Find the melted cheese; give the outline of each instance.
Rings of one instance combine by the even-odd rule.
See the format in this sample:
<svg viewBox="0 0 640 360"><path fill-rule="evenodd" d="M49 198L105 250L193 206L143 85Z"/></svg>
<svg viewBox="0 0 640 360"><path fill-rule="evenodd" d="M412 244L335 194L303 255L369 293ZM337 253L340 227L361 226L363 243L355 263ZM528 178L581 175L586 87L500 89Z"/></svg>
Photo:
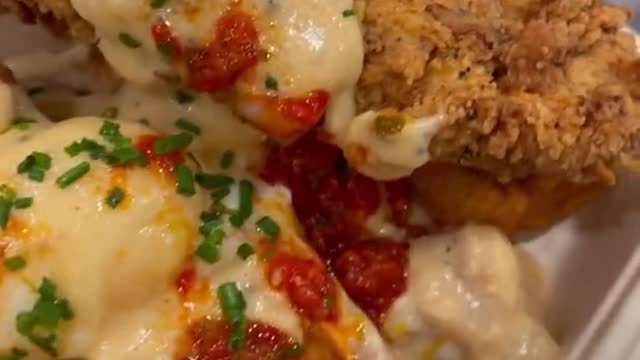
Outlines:
<svg viewBox="0 0 640 360"><path fill-rule="evenodd" d="M19 273L5 273L0 279L0 287L7 298L21 298L25 300L0 304L0 318L11 319L1 325L6 333L0 339L0 349L26 343L13 329L16 311L30 308L34 293L15 292L14 281L23 282L23 289L37 286L45 275L55 282L61 295L69 299L76 317L60 331L57 344L62 356L87 356L92 353L92 359L134 359L139 358L160 359L156 346L141 346L139 352L128 352L128 348L140 343L139 332L149 333L143 343L162 342L166 348L161 353L172 352L174 342L161 341L178 328L161 312L152 310L159 298L168 296L174 278L193 247L197 234L198 215L204 204L202 197L184 198L176 194L174 186L149 168L130 168L118 173L102 162L90 160L83 155L71 159L64 151L64 147L83 137L96 139L102 120L97 118L78 118L41 130L35 127L18 138L10 135L21 131L13 129L0 137L0 146L11 151L2 152L0 164L0 182L11 185L20 195L34 197L33 205L25 210L13 210L7 230L1 235L6 256L21 255L27 259L27 267ZM35 150L48 153L52 158L52 166L42 183L31 181L24 176L16 174L16 165ZM57 187L54 179L81 161L89 161L92 169L87 175L66 189ZM129 198L123 206L112 210L103 201L113 185L114 177L118 177ZM137 124L124 125L122 130L128 137L151 132ZM112 342L127 344L113 350ZM29 347L31 354L39 354L35 348ZM150 320L146 322L136 321L142 318Z"/></svg>
<svg viewBox="0 0 640 360"><path fill-rule="evenodd" d="M353 0L280 0L276 1L246 0L241 3L243 10L253 14L261 45L268 55L268 61L260 61L252 75L240 79L235 89L239 93L235 109L252 123L278 136L290 136L288 129L281 134L276 129L258 119L267 116L262 102L252 95L271 93L265 86L265 78L272 77L278 80L279 96L303 96L314 90L326 90L331 94L324 124L325 129L335 143L346 151L349 159L360 172L380 180L395 179L410 175L414 170L429 160L429 141L444 123L442 116L410 120L399 134L382 139L372 129L377 113L369 111L355 118L354 90L362 69L363 57L363 41L356 16L343 16L344 11L353 8ZM107 59L126 79L143 84L154 83L157 75L171 73L164 56L158 50L151 36L150 30L153 22L162 18L182 42L206 44L212 35L213 24L228 11L230 3L219 1L174 2L154 11L146 1L99 0L74 0L73 4L81 15L94 25L100 38L99 46ZM140 48L128 48L118 39L123 32L122 24L128 24L126 32L141 42ZM365 152L364 158L349 156L353 147Z"/></svg>
<svg viewBox="0 0 640 360"><path fill-rule="evenodd" d="M398 328L398 324L404 324L406 328L405 334L395 334L400 344L410 338L402 335L422 334L434 338L434 334L442 333L451 341L463 347L471 359L560 359L559 350L541 323L528 313L527 295L524 290L519 256L503 235L491 227L469 226L456 232L418 240L413 243L410 252L408 293L395 304L385 328L389 331ZM412 347L406 346L397 349L403 353ZM450 359L442 354L437 358Z"/></svg>
<svg viewBox="0 0 640 360"><path fill-rule="evenodd" d="M370 111L358 116L350 123L343 136L335 139L346 152L346 156L359 172L379 180L393 180L409 176L416 169L430 160L429 146L431 139L445 123L443 116L437 116L414 119L405 119L401 129L396 134L382 135L376 129L376 119L385 113Z"/></svg>
<svg viewBox="0 0 640 360"><path fill-rule="evenodd" d="M82 155L72 158L63 151L64 147L82 138L102 141L98 133L103 120L94 116L63 121L55 125L44 121L33 125L27 130L10 129L0 136L0 146L11 150L1 155L0 182L11 185L22 196L32 196L35 202L29 209L12 211L11 223L21 224L18 229L14 224L2 236L0 242L4 257L19 255L27 259L27 267L19 273L0 273L0 295L6 300L0 306L0 350L16 346L29 350L29 359L49 358L15 331L15 314L30 309L36 299L35 289L44 276L52 279L58 287L60 296L69 299L75 316L58 330L57 347L62 357L80 357L94 360L121 359L170 360L177 356L188 324L207 318L221 318L221 309L215 295L218 286L229 281L236 282L247 302L246 317L272 325L300 342L304 341L302 320L285 295L273 290L264 277L265 261L256 255L242 261L235 253L239 245L247 242L255 246L262 237L252 226L261 216L268 215L281 225L283 246L314 256L300 238L291 207L291 197L286 189L264 184L243 170L252 166L252 161L237 161L233 177L250 179L256 186L253 214L245 228L237 229L225 222L222 227L226 234L221 250L221 260L212 265L191 257L202 236L197 233L200 212L208 205L204 192L188 198L177 195L173 181L156 173L152 168L136 167L116 169ZM203 97L186 106L166 99L174 95L167 88L155 91L133 86L124 88L113 97L84 98L75 104L75 112L95 112L96 104L117 105L122 118L121 129L124 135L131 137L155 132L156 128L168 133L175 132L175 118L186 115L202 128L203 134L190 148L208 172L218 172L217 161L221 149L238 149L249 158L262 141L262 137L239 123L226 109ZM390 359L382 339L371 322L340 292L344 315L336 325L322 325L324 331L346 357L354 354L382 360ZM34 150L46 152L52 156L52 166L42 184L15 173L16 165ZM202 286L196 296L185 300L178 296L174 282L184 265L196 261L196 282ZM81 161L90 161L91 172L67 189L60 189L54 184L57 176ZM116 210L105 205L103 200L115 181L126 189L128 199ZM236 186L224 200L228 209L236 209L239 201ZM233 135L222 132L226 126L236 127ZM149 119L150 126L134 121L140 117ZM357 318L358 330L349 330ZM13 98L4 101L13 107Z"/></svg>
<svg viewBox="0 0 640 360"><path fill-rule="evenodd" d="M175 99L176 91L169 86L143 86L132 84L125 84L113 95L98 95L73 98L69 105L74 109L74 113L85 115L97 115L110 105L119 108L119 117L122 121L137 122L144 119L148 126L163 133L175 133L180 130L176 127L176 120L180 118L188 120L200 127L202 132L201 136L196 136L190 148L205 164L213 164L217 163L220 153L226 150L232 150L236 154L235 163L238 168L255 168L259 163L262 157L265 137L256 130L244 124L225 106L214 101L210 97L194 95L194 100L186 104L179 104Z"/></svg>
<svg viewBox="0 0 640 360"><path fill-rule="evenodd" d="M243 92L256 93L266 93L265 80L268 75L278 79L280 94L298 96L317 89L327 90L331 95L331 99L328 122L342 128L355 114L354 89L362 68L364 52L362 39L357 18L353 16L345 17L343 11L353 8L353 0L280 0L276 1L246 0L242 2L242 9L253 15L260 38L260 45L269 55L268 61L260 61L251 82L242 81ZM72 0L74 7L87 20L93 24L100 39L99 46L106 58L120 74L130 81L146 84L154 82L159 74L172 73L165 57L157 48L151 36L152 23L159 17L166 21L182 42L205 44L209 41L217 19L227 11L231 2L213 1L171 2L161 9L153 10L145 0ZM124 31L142 43L139 48L131 48L123 45L119 38Z"/></svg>

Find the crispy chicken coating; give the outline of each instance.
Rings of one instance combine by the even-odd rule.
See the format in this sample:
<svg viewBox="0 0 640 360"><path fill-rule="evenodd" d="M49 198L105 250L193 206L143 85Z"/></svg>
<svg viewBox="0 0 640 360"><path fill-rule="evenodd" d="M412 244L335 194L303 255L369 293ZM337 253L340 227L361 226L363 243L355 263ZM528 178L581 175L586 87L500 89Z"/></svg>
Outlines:
<svg viewBox="0 0 640 360"><path fill-rule="evenodd" d="M629 21L630 13L624 9L595 0L356 0L356 8L363 23L366 51L365 67L357 91L358 110L393 109L417 117L439 114L447 114L447 124L431 142L430 151L436 161L458 164L490 173L503 182L539 174L558 176L581 182L595 180L614 181L616 170L622 166L637 168L637 135L640 124L640 62L633 34L619 30ZM89 39L93 33L91 27L76 14L68 0L0 0L0 6L10 7L28 21L39 20L57 32L70 31L74 36Z"/></svg>
<svg viewBox="0 0 640 360"><path fill-rule="evenodd" d="M633 35L620 30L631 16L626 10L595 0L365 0L364 26L367 56L357 95L359 110L392 108L414 116L446 113L448 122L431 143L430 150L434 159L491 173L504 182L540 174L564 177L581 182L597 179L613 183L615 171L622 165L630 165L637 156L636 139L640 122L640 62Z"/></svg>
<svg viewBox="0 0 640 360"><path fill-rule="evenodd" d="M72 6L70 0L0 0L0 13L8 11L18 16L23 23L39 23L43 25L54 34L59 35L70 35L78 39L87 40L92 40L93 34L93 27L80 17Z"/></svg>

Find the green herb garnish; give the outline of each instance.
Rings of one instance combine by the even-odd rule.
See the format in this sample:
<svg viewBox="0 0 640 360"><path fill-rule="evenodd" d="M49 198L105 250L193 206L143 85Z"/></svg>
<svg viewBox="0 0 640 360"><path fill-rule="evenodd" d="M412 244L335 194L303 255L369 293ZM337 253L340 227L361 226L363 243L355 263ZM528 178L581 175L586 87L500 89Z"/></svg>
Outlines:
<svg viewBox="0 0 640 360"><path fill-rule="evenodd" d="M4 267L10 272L16 272L22 269L26 266L26 260L21 256L12 256L14 257L9 257L4 260Z"/></svg>
<svg viewBox="0 0 640 360"><path fill-rule="evenodd" d="M35 303L31 311L22 312L17 315L16 320L16 330L22 335L51 356L57 356L56 346L57 332L60 322L64 320L68 321L73 318L73 313L67 300L57 296L55 284L49 279L45 277L38 289L39 297Z"/></svg>
<svg viewBox="0 0 640 360"><path fill-rule="evenodd" d="M142 44L141 42L130 34L126 33L120 33L118 37L121 43L126 46L130 48L138 48L143 45Z"/></svg>
<svg viewBox="0 0 640 360"><path fill-rule="evenodd" d="M216 189L223 187L228 187L236 181L231 177L226 175L220 174L212 174L200 173L195 175L195 179L198 184L204 188L209 190Z"/></svg>
<svg viewBox="0 0 640 360"><path fill-rule="evenodd" d="M90 169L90 164L86 161L80 163L68 170L56 179L56 184L62 189L63 189L74 183L88 173Z"/></svg>
<svg viewBox="0 0 640 360"><path fill-rule="evenodd" d="M342 12L343 17L350 17L355 15L356 13L354 9L347 9Z"/></svg>
<svg viewBox="0 0 640 360"><path fill-rule="evenodd" d="M258 231L264 234L268 237L272 239L276 239L280 232L280 228L278 224L270 217L264 216L256 222L256 227Z"/></svg>
<svg viewBox="0 0 640 360"><path fill-rule="evenodd" d="M229 338L229 347L235 357L239 354L244 344L246 328L246 318L245 313L246 307L246 303L243 295L235 283L229 282L219 286L217 290L217 296L221 306L224 319L231 328L231 332Z"/></svg>
<svg viewBox="0 0 640 360"><path fill-rule="evenodd" d="M220 249L223 240L225 236L225 232L220 229L216 229L211 231L201 243L196 250L196 255L206 262L210 264L216 263L220 258Z"/></svg>
<svg viewBox="0 0 640 360"><path fill-rule="evenodd" d="M235 154L232 150L228 150L224 152L220 161L220 167L225 170L230 168L233 164L235 158Z"/></svg>
<svg viewBox="0 0 640 360"><path fill-rule="evenodd" d="M184 118L180 118L176 120L175 125L177 128L186 132L192 133L195 135L200 135L201 133L201 128L196 124Z"/></svg>
<svg viewBox="0 0 640 360"><path fill-rule="evenodd" d="M17 170L18 174L28 174L28 177L32 180L40 182L44 179L45 172L50 169L51 165L51 158L48 154L41 152L34 151L29 155L18 165Z"/></svg>
<svg viewBox="0 0 640 360"><path fill-rule="evenodd" d="M236 255L242 259L243 260L245 260L252 255L256 253L254 249L251 245L247 243L243 243L237 248Z"/></svg>
<svg viewBox="0 0 640 360"><path fill-rule="evenodd" d="M195 187L194 176L190 168L183 164L180 164L176 169L176 189L177 193L182 195L189 196L193 196L196 192Z"/></svg>
<svg viewBox="0 0 640 360"><path fill-rule="evenodd" d="M114 209L123 201L125 196L125 192L121 189L117 187L115 187L110 191L105 200L106 204L111 208Z"/></svg>
<svg viewBox="0 0 640 360"><path fill-rule="evenodd" d="M206 237L214 230L220 226L222 225L222 220L218 217L209 217L210 213L206 212L205 211L202 215L201 213L201 219L205 222L200 225L199 230L200 234L201 234ZM202 216L205 215L204 217Z"/></svg>
<svg viewBox="0 0 640 360"><path fill-rule="evenodd" d="M16 209L22 209L29 208L33 203L33 198L31 197L20 197L22 198L17 198L14 200L14 204L13 204Z"/></svg>
<svg viewBox="0 0 640 360"><path fill-rule="evenodd" d="M237 210L229 219L230 223L234 226L239 228L239 227L243 226L246 221L251 215L253 211L253 200L254 186L250 181L246 180L241 180L239 183L239 205Z"/></svg>
<svg viewBox="0 0 640 360"><path fill-rule="evenodd" d="M69 145L64 149L67 154L71 157L74 157L78 155L83 152L87 152L92 160L98 159L103 157L107 153L106 147L102 145L91 139L83 138L80 142L76 141Z"/></svg>
<svg viewBox="0 0 640 360"><path fill-rule="evenodd" d="M187 104L192 102L196 99L195 98L192 94L179 90L176 93L175 98L178 103L182 105L183 104Z"/></svg>
<svg viewBox="0 0 640 360"><path fill-rule="evenodd" d="M31 124L36 123L36 122L37 121L32 118L24 116L17 116L12 119L11 124L12 127L17 129L20 130L28 130Z"/></svg>
<svg viewBox="0 0 640 360"><path fill-rule="evenodd" d="M265 86L268 90L277 91L279 90L279 84L277 80L273 76L269 75L268 74L265 80Z"/></svg>
<svg viewBox="0 0 640 360"><path fill-rule="evenodd" d="M0 226L2 229L6 229L6 228L11 210L12 206L12 202L9 200L4 198L0 198Z"/></svg>
<svg viewBox="0 0 640 360"><path fill-rule="evenodd" d="M181 133L156 140L154 144L154 152L159 155L165 155L173 152L182 150L188 147L192 143L193 139L192 135L185 133Z"/></svg>

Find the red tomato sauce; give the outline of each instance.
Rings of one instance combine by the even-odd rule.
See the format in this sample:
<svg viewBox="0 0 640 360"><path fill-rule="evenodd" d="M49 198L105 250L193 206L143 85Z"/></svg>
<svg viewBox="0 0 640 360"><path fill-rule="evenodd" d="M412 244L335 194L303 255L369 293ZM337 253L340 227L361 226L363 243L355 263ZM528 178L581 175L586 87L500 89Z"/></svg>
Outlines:
<svg viewBox="0 0 640 360"><path fill-rule="evenodd" d="M337 316L336 286L333 279L322 265L311 259L303 259L289 254L278 254L269 261L267 269L267 277L271 286L286 293L290 300L302 315L314 321L336 320Z"/></svg>
<svg viewBox="0 0 640 360"><path fill-rule="evenodd" d="M145 135L137 138L135 142L135 146L149 162L158 168L162 173L173 173L178 165L184 163L185 159L183 152L177 151L162 155L156 154L154 150L154 144L159 137L155 135Z"/></svg>
<svg viewBox="0 0 640 360"><path fill-rule="evenodd" d="M151 30L152 36L159 50L171 59L177 61L181 59L183 52L182 46L177 38L173 34L168 23L162 20L157 20L152 26Z"/></svg>
<svg viewBox="0 0 640 360"><path fill-rule="evenodd" d="M282 116L302 126L309 128L316 124L324 113L325 112L329 102L330 96L328 92L323 90L316 90L303 97L277 97L274 106Z"/></svg>
<svg viewBox="0 0 640 360"><path fill-rule="evenodd" d="M200 92L217 93L232 87L240 76L257 65L259 58L259 42L258 33L252 17L243 11L233 9L217 20L210 42L205 46L183 46L173 34L169 26L163 21L156 22L151 29L152 35L158 47L175 62L184 67L187 86L193 90Z"/></svg>
<svg viewBox="0 0 640 360"><path fill-rule="evenodd" d="M274 147L269 154L261 176L268 182L285 184L290 189L296 215L305 229L307 240L333 272L352 299L378 324L394 301L406 290L407 243L401 239L377 239L366 230L366 220L376 212L383 202L383 189L387 189L387 201L392 213L392 219L397 225L403 227L409 223L410 203L413 194L410 182L379 183L351 170L339 149L318 139L316 134L310 133L291 146L280 148Z"/></svg>
<svg viewBox="0 0 640 360"><path fill-rule="evenodd" d="M182 359L187 360L272 360L300 359L302 354L290 350L297 344L290 336L272 326L256 321L248 321L244 345L238 357L234 357L229 347L229 341L230 327L222 321L203 321L190 326L189 335L192 343L189 355Z"/></svg>
<svg viewBox="0 0 640 360"><path fill-rule="evenodd" d="M195 267L189 266L182 271L175 280L175 286L177 290L180 297L185 298L194 286L196 279L196 272Z"/></svg>
<svg viewBox="0 0 640 360"><path fill-rule="evenodd" d="M253 95L240 96L239 102L241 106L248 106L252 108L258 108L262 111L255 115L250 115L244 114L250 122L265 132L274 137L279 138L291 138L308 131L320 121L328 106L330 98L330 94L324 90L314 90L303 96L297 96Z"/></svg>

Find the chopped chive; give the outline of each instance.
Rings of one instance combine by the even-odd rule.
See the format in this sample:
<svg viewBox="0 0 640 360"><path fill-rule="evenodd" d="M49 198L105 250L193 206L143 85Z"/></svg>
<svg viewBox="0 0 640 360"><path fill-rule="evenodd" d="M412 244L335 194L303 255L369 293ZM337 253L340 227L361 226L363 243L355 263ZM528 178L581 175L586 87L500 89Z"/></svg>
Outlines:
<svg viewBox="0 0 640 360"><path fill-rule="evenodd" d="M265 80L265 86L268 90L277 91L279 90L279 84L277 80L273 76L269 75L268 74Z"/></svg>
<svg viewBox="0 0 640 360"><path fill-rule="evenodd" d="M105 159L107 163L111 165L122 166L130 164L134 162L140 161L144 161L144 157L139 150L129 145L121 147L117 147L109 153L105 155Z"/></svg>
<svg viewBox="0 0 640 360"><path fill-rule="evenodd" d="M232 150L228 150L224 152L220 161L220 167L223 169L229 169L233 164L235 158L235 154Z"/></svg>
<svg viewBox="0 0 640 360"><path fill-rule="evenodd" d="M45 175L45 171L39 168L33 168L29 170L28 177L31 180L38 182L42 182L44 179Z"/></svg>
<svg viewBox="0 0 640 360"><path fill-rule="evenodd" d="M245 313L246 307L246 303L243 295L235 283L229 282L219 286L217 290L217 296L221 306L224 319L231 328L231 332L229 336L229 347L236 357L238 355L243 347L245 339L246 323L246 318Z"/></svg>
<svg viewBox="0 0 640 360"><path fill-rule="evenodd" d="M68 170L56 179L56 183L62 190L78 180L88 173L90 169L90 164L86 161L78 164L72 168Z"/></svg>
<svg viewBox="0 0 640 360"><path fill-rule="evenodd" d="M196 193L195 189L194 176L190 168L183 164L180 164L176 169L176 189L177 193L183 195L188 196L192 196Z"/></svg>
<svg viewBox="0 0 640 360"><path fill-rule="evenodd" d="M2 229L6 229L6 226L8 222L9 216L12 206L12 202L9 200L4 198L0 198L0 226Z"/></svg>
<svg viewBox="0 0 640 360"><path fill-rule="evenodd" d="M119 115L119 109L116 107L108 107L101 113L101 117L107 119L114 119L118 117Z"/></svg>
<svg viewBox="0 0 640 360"><path fill-rule="evenodd" d="M27 90L27 95L30 96L34 96L39 94L45 91L45 88L43 87L32 87Z"/></svg>
<svg viewBox="0 0 640 360"><path fill-rule="evenodd" d="M219 222L220 218L219 214L209 211L202 211L199 217L202 222L207 222L215 220ZM206 236L208 233L208 232L204 234L202 234Z"/></svg>
<svg viewBox="0 0 640 360"><path fill-rule="evenodd" d="M51 158L48 154L40 152L33 152L32 155L34 159L34 165L39 168L46 170L50 169L51 165Z"/></svg>
<svg viewBox="0 0 640 360"><path fill-rule="evenodd" d="M4 267L10 272L16 272L20 270L26 266L26 262L24 258L21 256L12 256L14 257L9 257L5 259L4 263Z"/></svg>
<svg viewBox="0 0 640 360"><path fill-rule="evenodd" d="M83 138L80 142L76 141L64 148L65 152L71 157L74 157L78 155L83 152L87 152L92 159L98 159L104 156L106 152L106 148L102 145L93 140Z"/></svg>
<svg viewBox="0 0 640 360"><path fill-rule="evenodd" d="M237 210L229 219L232 225L239 228L239 227L243 226L246 221L251 215L253 211L253 204L252 204L254 188L253 184L247 180L241 180L239 183L239 205Z"/></svg>
<svg viewBox="0 0 640 360"><path fill-rule="evenodd" d="M356 13L354 9L347 9L342 12L343 17L350 17L355 15Z"/></svg>
<svg viewBox="0 0 640 360"><path fill-rule="evenodd" d="M201 128L196 124L184 118L180 118L176 120L175 125L178 129L197 135L201 135Z"/></svg>
<svg viewBox="0 0 640 360"><path fill-rule="evenodd" d="M158 9L162 7L166 4L168 0L151 0L151 7L155 9Z"/></svg>
<svg viewBox="0 0 640 360"><path fill-rule="evenodd" d="M220 226L221 224L222 226L222 220L218 218L212 218L200 225L199 230L200 234L206 237L207 236L214 230Z"/></svg>
<svg viewBox="0 0 640 360"><path fill-rule="evenodd" d="M35 159L32 155L28 155L22 162L20 162L17 168L17 172L18 174L22 174L27 172L32 168L35 163Z"/></svg>
<svg viewBox="0 0 640 360"><path fill-rule="evenodd" d="M16 209L22 209L29 208L33 203L33 198L31 197L22 197L20 198L16 198L13 204Z"/></svg>
<svg viewBox="0 0 640 360"><path fill-rule="evenodd" d="M138 48L143 45L142 44L141 42L130 34L126 33L120 33L118 37L121 43L126 46L130 48Z"/></svg>
<svg viewBox="0 0 640 360"><path fill-rule="evenodd" d="M117 187L111 190L107 196L105 201L110 208L115 209L123 200L125 196L125 192L121 189Z"/></svg>
<svg viewBox="0 0 640 360"><path fill-rule="evenodd" d="M198 173L195 177L196 182L201 186L206 189L210 190L219 188L224 187L228 187L236 181L231 177L226 175L220 174L214 174Z"/></svg>
<svg viewBox="0 0 640 360"><path fill-rule="evenodd" d="M29 155L18 165L17 170L18 174L29 173L34 169L42 170L42 175L44 175L44 171L50 169L51 165L51 158L48 154L41 152L35 151Z"/></svg>
<svg viewBox="0 0 640 360"><path fill-rule="evenodd" d="M36 301L31 311L26 311L19 313L16 317L16 329L20 335L25 337L45 352L53 357L57 357L57 352L55 344L57 337L56 332L61 321L65 320L67 321L73 319L73 313L67 299L59 298L56 293L56 286L52 281L45 277L42 282L38 290L39 297Z"/></svg>
<svg viewBox="0 0 640 360"><path fill-rule="evenodd" d="M256 253L254 249L251 245L247 243L243 243L237 248L236 255L242 259L243 260L245 260L252 255Z"/></svg>
<svg viewBox="0 0 640 360"><path fill-rule="evenodd" d="M0 355L0 360L20 360L25 358L28 354L29 353L25 350L21 349L22 348L20 348L15 347L11 348L10 353L6 355Z"/></svg>
<svg viewBox="0 0 640 360"><path fill-rule="evenodd" d="M17 116L13 118L11 122L11 126L19 130L28 130L30 126L30 124L36 123L36 121L32 118L24 116Z"/></svg>
<svg viewBox="0 0 640 360"><path fill-rule="evenodd" d="M192 102L196 99L195 98L192 94L179 90L175 93L175 98L178 103L182 105L183 104L187 104Z"/></svg>
<svg viewBox="0 0 640 360"><path fill-rule="evenodd" d="M268 216L264 216L256 222L256 226L257 230L272 239L276 239L280 232L280 227L272 218Z"/></svg>
<svg viewBox="0 0 640 360"><path fill-rule="evenodd" d="M99 133L102 137L110 143L117 146L122 146L129 145L131 141L127 138L122 135L120 131L120 125L114 122L107 120L105 120L100 128Z"/></svg>
<svg viewBox="0 0 640 360"><path fill-rule="evenodd" d="M193 139L192 135L185 133L178 133L180 134L173 135L163 138L156 140L154 144L154 152L159 155L163 155L167 154L187 148L191 143Z"/></svg>
<svg viewBox="0 0 640 360"><path fill-rule="evenodd" d="M200 244L196 250L196 255L209 264L213 264L220 260L220 249L223 240L225 236L225 232L220 229L216 229L209 233L206 237L204 241Z"/></svg>
<svg viewBox="0 0 640 360"><path fill-rule="evenodd" d="M5 184L1 184L3 185L0 185L0 197L4 198L12 202L13 202L16 197L16 191L9 186Z"/></svg>

